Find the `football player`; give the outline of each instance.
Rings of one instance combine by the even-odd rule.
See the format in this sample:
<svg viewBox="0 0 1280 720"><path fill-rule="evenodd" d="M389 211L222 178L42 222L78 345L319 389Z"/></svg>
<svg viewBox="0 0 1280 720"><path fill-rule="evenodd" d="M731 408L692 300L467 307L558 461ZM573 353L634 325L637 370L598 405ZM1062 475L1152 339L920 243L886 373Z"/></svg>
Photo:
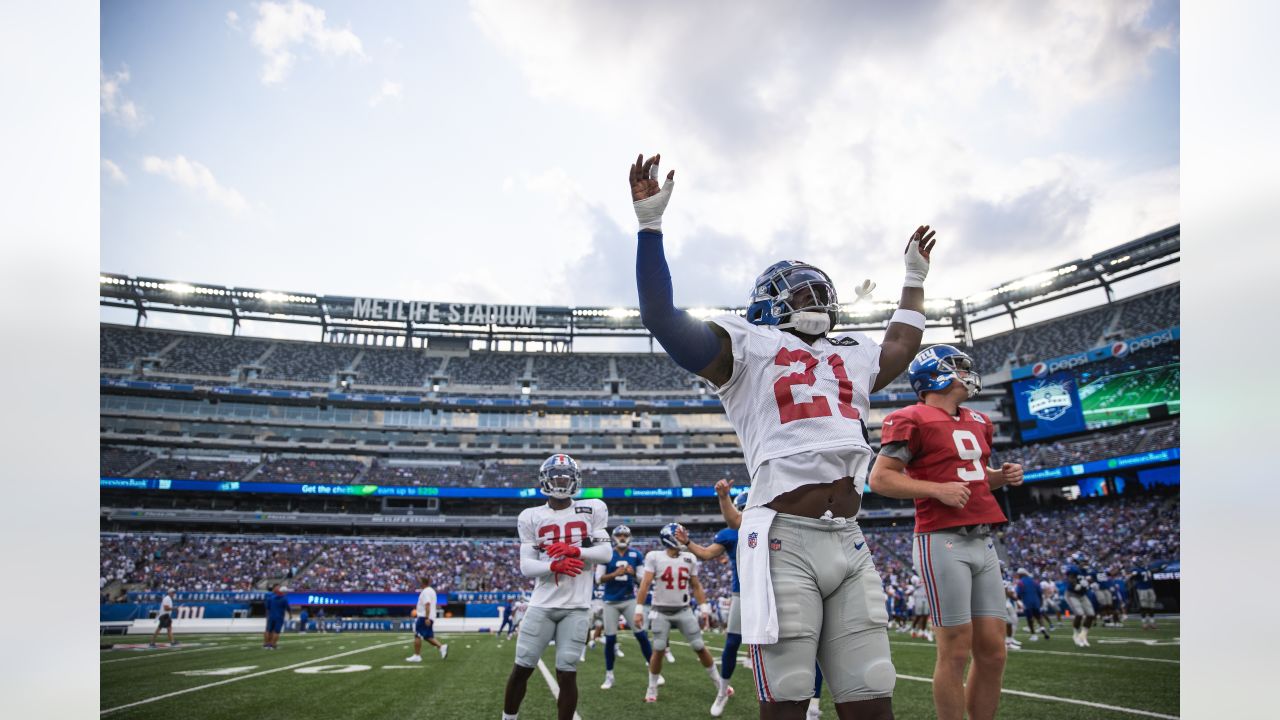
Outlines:
<svg viewBox="0 0 1280 720"><path fill-rule="evenodd" d="M929 627L929 621L930 609L928 601L928 595L920 575L916 574L911 577L911 593L914 600L912 627L912 637L924 639L933 642L933 635Z"/></svg>
<svg viewBox="0 0 1280 720"><path fill-rule="evenodd" d="M899 309L890 320L882 344L859 332L832 333L841 307L829 274L800 261L782 261L769 266L753 283L747 317L728 313L705 322L674 306L670 272L664 255L661 219L674 187L674 170L659 188L658 155L640 159L629 169L633 202L639 225L636 271L641 321L678 365L712 383L743 446L753 483L739 534L746 537L739 558L743 638L751 647L762 717L802 718L813 692L815 659L819 661L836 704L858 704L839 712L845 717L890 718L896 674L891 662L882 587L857 521L861 487L873 458L865 426L870 394L888 384L905 369L918 349L925 325L923 284L935 238L928 226L919 227L904 247L906 275ZM859 298L869 294L875 285L867 280L856 288Z"/></svg>
<svg viewBox="0 0 1280 720"><path fill-rule="evenodd" d="M1031 640L1037 640L1036 625L1038 620L1040 627L1039 631L1046 641L1051 639L1047 618L1042 608L1044 600L1040 583L1035 580L1027 569L1019 568L1016 573L1018 577L1016 589L1017 594L1024 607L1028 630L1031 634Z"/></svg>
<svg viewBox="0 0 1280 720"><path fill-rule="evenodd" d="M630 547L632 532L626 525L619 525L613 531L612 536L614 547L611 560L598 568L598 581L604 589L603 629L605 642L606 678L600 689L611 689L615 683L614 674L615 657L623 657L617 645L617 635L620 622L626 624L633 632L646 663L650 661L652 650L646 630L642 624L633 624L636 602L637 569L643 566L644 558L640 552Z"/></svg>
<svg viewBox="0 0 1280 720"><path fill-rule="evenodd" d="M643 596L652 589L652 606L648 613L649 627L653 633L653 648L658 651L652 655L649 665L649 683L644 702L656 702L661 670L672 626L678 628L698 657L719 693L722 683L711 655L704 643L698 622L689 606L690 592L698 600L700 613L709 614L710 608L697 575L698 561L692 553L684 550L676 537L677 532L683 529L678 523L670 523L661 529L659 536L663 549L651 551L645 555L643 577L638 595ZM645 606L637 606L634 619L637 628L644 622Z"/></svg>
<svg viewBox="0 0 1280 720"><path fill-rule="evenodd" d="M711 717L721 717L728 700L734 693L730 680L737 665L737 655L741 644L740 585L737 567L737 554L738 528L741 522L741 512L746 506L748 495L745 491L730 499L730 482L724 478L716 483L715 488L721 511L727 526L715 535L710 545L702 546L689 540L687 532L682 526L677 532L676 539L701 561L709 561L726 554L731 566L732 582L731 587L732 597L727 618L727 628L720 666L720 690L710 710Z"/></svg>
<svg viewBox="0 0 1280 720"><path fill-rule="evenodd" d="M1088 632L1095 620L1096 615L1094 605L1088 596L1089 590L1088 575L1084 568L1086 561L1082 553L1077 552L1070 556L1066 571L1067 582L1066 599L1072 617L1073 639L1078 647L1089 647Z"/></svg>
<svg viewBox="0 0 1280 720"><path fill-rule="evenodd" d="M871 490L890 498L914 499L916 509L913 566L924 581L938 646L933 679L934 704L940 720L959 720L967 710L973 720L992 719L998 705L1006 656L1007 602L991 527L1007 521L992 492L1006 485L1022 484L1022 466L1007 462L999 469L988 468L994 427L987 416L960 404L978 393L982 384L969 356L949 345L937 345L920 352L911 363L907 376L921 402L891 413L883 422L880 454L870 476ZM971 655L972 662L966 684L963 671Z"/></svg>
<svg viewBox="0 0 1280 720"><path fill-rule="evenodd" d="M1130 575L1130 583L1136 590L1143 630L1156 628L1154 613L1156 598L1153 582L1153 572L1137 556L1132 559L1132 568Z"/></svg>
<svg viewBox="0 0 1280 720"><path fill-rule="evenodd" d="M517 641L515 663L505 689L503 720L516 720L529 678L547 646L554 638L556 646L556 674L560 689L557 705L559 720L571 720L576 712L577 700L576 669L588 632L588 615L593 583L593 571L583 572L587 563L607 563L612 554L607 527L607 508L600 499L573 500L579 489L581 473L577 462L567 454L555 454L544 461L538 474L541 492L548 498L547 504L523 510L517 520L520 543L520 570L523 575L535 579L533 594L523 620Z"/></svg>
<svg viewBox="0 0 1280 720"><path fill-rule="evenodd" d="M594 648L603 631L603 588L599 585L598 577L603 566L597 565L595 569L597 580L593 589L590 607L588 642L584 648L580 657L580 662L585 662L587 650Z"/></svg>

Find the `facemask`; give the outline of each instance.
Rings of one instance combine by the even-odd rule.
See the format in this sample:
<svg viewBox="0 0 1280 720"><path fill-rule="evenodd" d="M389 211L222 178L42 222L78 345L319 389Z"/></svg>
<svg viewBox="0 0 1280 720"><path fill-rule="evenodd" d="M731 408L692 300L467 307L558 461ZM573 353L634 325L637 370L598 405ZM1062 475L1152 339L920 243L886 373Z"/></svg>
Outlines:
<svg viewBox="0 0 1280 720"><path fill-rule="evenodd" d="M793 313L791 317L791 327L801 334L819 336L830 330L831 322L829 314L824 312L803 311Z"/></svg>

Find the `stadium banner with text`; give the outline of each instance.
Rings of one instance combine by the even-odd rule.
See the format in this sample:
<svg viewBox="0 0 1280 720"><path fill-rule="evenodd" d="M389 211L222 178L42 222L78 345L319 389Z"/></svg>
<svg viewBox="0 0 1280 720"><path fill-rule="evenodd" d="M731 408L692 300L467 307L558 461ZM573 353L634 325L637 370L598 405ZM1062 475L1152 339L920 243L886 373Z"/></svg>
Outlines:
<svg viewBox="0 0 1280 720"><path fill-rule="evenodd" d="M357 485L190 480L156 478L134 478L100 477L100 488L138 490L296 494L329 496L483 498L529 499L544 497L538 488L496 488ZM643 488L583 488L577 497L581 499L640 498L657 498L662 499L715 497L714 487L647 487ZM736 495L746 488L732 488L731 494Z"/></svg>
<svg viewBox="0 0 1280 720"><path fill-rule="evenodd" d="M1043 378L1052 373L1115 357L1123 357L1131 353L1149 349L1180 340L1180 325L1160 331L1113 343L1081 352L1040 361L1030 365L1016 367L1011 370L1011 378L1016 381L1031 378Z"/></svg>
<svg viewBox="0 0 1280 720"><path fill-rule="evenodd" d="M1024 482L1031 482L1071 478L1146 466L1161 463L1180 462L1180 448L1167 449L1065 466L1032 470L1024 472Z"/></svg>
<svg viewBox="0 0 1280 720"><path fill-rule="evenodd" d="M1083 431L1085 424L1075 377L1070 372L1060 371L1041 379L1013 382L1013 392L1021 439L1027 441L1052 436Z"/></svg>

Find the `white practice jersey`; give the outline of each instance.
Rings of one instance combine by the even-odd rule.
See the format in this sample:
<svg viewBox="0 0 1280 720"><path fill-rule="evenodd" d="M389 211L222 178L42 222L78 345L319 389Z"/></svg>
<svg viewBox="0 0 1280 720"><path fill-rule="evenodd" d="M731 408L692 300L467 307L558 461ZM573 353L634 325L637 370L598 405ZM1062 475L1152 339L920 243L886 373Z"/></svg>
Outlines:
<svg viewBox="0 0 1280 720"><path fill-rule="evenodd" d="M691 596L691 579L697 576L698 560L691 552L685 551L673 557L664 550L653 550L646 554L644 563L646 576L652 575L651 585L652 603L654 607L685 607L689 605Z"/></svg>
<svg viewBox="0 0 1280 720"><path fill-rule="evenodd" d="M737 315L721 315L712 320L732 338L733 368L731 379L717 390L728 416L739 437L750 473L754 480L762 464L772 459L831 449L850 450L868 459L872 453L865 432L871 389L879 372L880 346L862 332L845 332L821 338L812 346L793 335L770 326L758 326ZM749 501L753 507L773 499L757 498L754 485ZM839 474L824 481L838 480Z"/></svg>
<svg viewBox="0 0 1280 720"><path fill-rule="evenodd" d="M1044 580L1039 584L1042 591L1042 598L1046 600L1054 598L1057 593L1057 588L1055 584L1047 580Z"/></svg>
<svg viewBox="0 0 1280 720"><path fill-rule="evenodd" d="M591 538L593 545L610 542L607 507L602 501L594 499L574 500L570 506L562 510L553 510L546 504L523 510L518 517L517 525L521 544L537 547L540 561L553 560L544 553L546 547L557 542L565 542L582 547L584 539ZM588 560L587 566L577 577L551 575L537 578L529 605L533 607L554 608L588 608L592 597L594 569Z"/></svg>
<svg viewBox="0 0 1280 720"><path fill-rule="evenodd" d="M417 602L416 609L417 617L434 619L434 613L437 602L437 595L433 588L424 588L420 593Z"/></svg>
<svg viewBox="0 0 1280 720"><path fill-rule="evenodd" d="M721 614L727 617L728 613L731 611L732 603L732 598L728 596L723 596L718 599L718 604Z"/></svg>

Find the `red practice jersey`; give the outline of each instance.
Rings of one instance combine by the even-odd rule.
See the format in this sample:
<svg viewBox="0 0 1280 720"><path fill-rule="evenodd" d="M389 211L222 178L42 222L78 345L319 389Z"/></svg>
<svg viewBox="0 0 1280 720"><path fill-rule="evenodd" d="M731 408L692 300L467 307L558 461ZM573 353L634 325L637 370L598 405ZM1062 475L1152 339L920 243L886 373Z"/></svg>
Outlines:
<svg viewBox="0 0 1280 720"><path fill-rule="evenodd" d="M968 482L971 495L964 508L951 507L931 498L918 498L914 500L916 510L915 531L919 533L931 532L953 527L985 523L993 524L1006 522L1006 518L990 490L986 477L986 468L990 458L993 427L989 418L982 413L961 406L959 420L943 410L919 403L890 414L883 423L881 443L885 445L895 442L905 442L912 458L906 465L905 473L913 479L931 482Z"/></svg>

